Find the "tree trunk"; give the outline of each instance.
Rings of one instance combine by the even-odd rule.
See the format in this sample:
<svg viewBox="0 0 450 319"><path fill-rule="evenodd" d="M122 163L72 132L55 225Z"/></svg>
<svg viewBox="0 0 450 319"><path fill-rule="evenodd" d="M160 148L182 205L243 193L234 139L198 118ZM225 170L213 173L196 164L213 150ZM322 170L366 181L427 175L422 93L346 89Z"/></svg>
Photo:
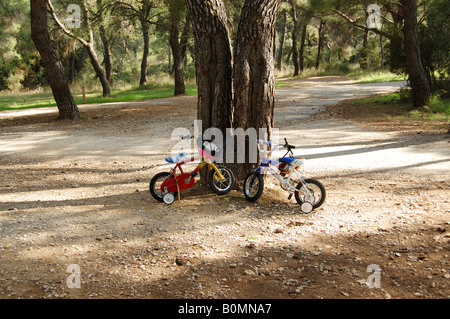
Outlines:
<svg viewBox="0 0 450 319"><path fill-rule="evenodd" d="M323 30L324 23L321 18L320 21L318 32L318 48L315 66L316 71L317 70L319 69L322 51L324 39Z"/></svg>
<svg viewBox="0 0 450 319"><path fill-rule="evenodd" d="M292 32L292 56L294 67L294 72L293 77L298 76L300 71L298 53L298 37L300 29L300 26L297 11L296 5L294 0L291 0L291 4L292 8L291 12L292 14L293 24L294 24Z"/></svg>
<svg viewBox="0 0 450 319"><path fill-rule="evenodd" d="M178 95L185 94L184 76L183 63L183 56L181 48L181 44L179 42L179 36L178 38L179 31L179 25L175 25L176 21L175 23L172 19L172 26L170 30L169 41L170 46L172 51L173 59L173 70L175 81L174 95Z"/></svg>
<svg viewBox="0 0 450 319"><path fill-rule="evenodd" d="M195 40L196 65L196 78L198 89L197 118L202 121L202 127L203 131L209 128L214 127L219 129L223 132L231 126L232 120L231 114L232 94L232 51L225 6L221 0L186 0L186 4L188 9Z"/></svg>
<svg viewBox="0 0 450 319"><path fill-rule="evenodd" d="M273 51L276 16L279 8L280 0L246 0L242 9L237 34L234 66L226 13L222 0L186 0L194 31L196 58L196 75L198 90L198 119L202 120L202 131L212 127L219 128L225 137L226 129L231 127L244 129L253 128L266 128L266 138L270 139L273 125L274 93L274 55ZM243 175L247 173L248 162L232 166L237 180L242 180Z"/></svg>
<svg viewBox="0 0 450 319"><path fill-rule="evenodd" d="M185 67L187 64L187 52L189 35L191 31L191 25L189 17L186 16L184 25L180 41L181 49L181 53L183 58L184 64Z"/></svg>
<svg viewBox="0 0 450 319"><path fill-rule="evenodd" d="M307 28L307 23L305 22L303 26L301 41L300 48L299 56L299 60L300 72L303 72L304 68L304 51L306 38Z"/></svg>
<svg viewBox="0 0 450 319"><path fill-rule="evenodd" d="M380 34L379 36L380 40L380 52L381 58L380 67L383 68L384 68L384 47L383 38Z"/></svg>
<svg viewBox="0 0 450 319"><path fill-rule="evenodd" d="M110 40L107 35L104 23L104 12L103 7L102 0L97 0L97 6L98 12L100 19L99 32L101 40L103 45L104 53L104 59L105 71L108 82L110 86L113 84L113 68L111 47Z"/></svg>
<svg viewBox="0 0 450 319"><path fill-rule="evenodd" d="M47 26L47 9L45 0L31 0L31 36L34 43L41 56L42 62L44 66L47 76L50 85L59 111L59 117L62 119L79 119L80 116L78 108L74 101L73 97L70 91L64 68L62 64L54 43L50 38Z"/></svg>
<svg viewBox="0 0 450 319"><path fill-rule="evenodd" d="M369 30L365 29L367 30L364 30L363 43L363 48L361 52L360 63L360 67L363 69L367 69L368 67L368 46L367 48L369 41ZM367 19L369 14L370 13L366 12L366 21Z"/></svg>
<svg viewBox="0 0 450 319"><path fill-rule="evenodd" d="M106 35L106 33L103 27L100 27L101 31L100 32L101 39L103 44L104 52L104 59L105 71L108 83L111 85L113 84L113 75L112 58L111 47L110 42Z"/></svg>
<svg viewBox="0 0 450 319"><path fill-rule="evenodd" d="M146 74L147 72L147 63L149 51L149 24L145 19L141 19L141 23L143 38L144 43L143 54L141 64L140 85L141 86L145 85L147 82Z"/></svg>
<svg viewBox="0 0 450 319"><path fill-rule="evenodd" d="M280 40L280 46L278 54L277 63L277 69L280 70L281 70L282 66L282 61L283 53L285 38L286 28L286 24L287 16L286 11L283 11L282 13L283 17L282 22L282 28Z"/></svg>
<svg viewBox="0 0 450 319"><path fill-rule="evenodd" d="M181 18L179 13L174 6L169 6L170 21L169 36L169 44L172 51L173 59L173 68L172 70L174 74L174 95L180 95L185 94L184 73L183 56L184 58L182 44L180 38L180 30Z"/></svg>
<svg viewBox="0 0 450 319"><path fill-rule="evenodd" d="M231 128L232 118L232 52L230 36L225 7L222 0L185 0L187 6L195 41L195 58L197 93L198 98L197 103L197 119L202 120L202 134L209 128L216 128L220 130L224 137L227 128ZM205 170L201 170L200 180L203 185L207 185L207 175Z"/></svg>
<svg viewBox="0 0 450 319"><path fill-rule="evenodd" d="M430 85L424 68L421 61L419 40L417 33L417 9L415 0L400 0L400 2L403 6L404 16L404 26L403 30L406 55L407 72L409 76L409 80L412 90L414 106L418 108L427 104L431 95L430 90Z"/></svg>
<svg viewBox="0 0 450 319"><path fill-rule="evenodd" d="M72 84L74 82L75 78L75 56L76 50L75 41L73 41L71 46L71 50L69 58L69 63L68 80L69 84Z"/></svg>
<svg viewBox="0 0 450 319"><path fill-rule="evenodd" d="M94 70L101 83L103 91L103 97L108 97L111 93L111 88L104 69L102 68L92 42L89 42L88 46L87 47L87 52L89 56Z"/></svg>
<svg viewBox="0 0 450 319"><path fill-rule="evenodd" d="M292 53L293 52L292 48L292 46L288 52L288 54L286 60L285 59L286 64L290 64L289 63L291 59Z"/></svg>
<svg viewBox="0 0 450 319"><path fill-rule="evenodd" d="M278 9L280 4L280 0L245 0L242 10L237 33L235 59L233 72L234 84L234 99L233 103L234 115L233 127L246 129L253 128L259 133L259 129L264 128L266 133L265 139L270 140L273 126L274 98L274 78L273 37ZM234 172L238 181L243 178L251 166L247 158L245 163L238 163L235 167Z"/></svg>

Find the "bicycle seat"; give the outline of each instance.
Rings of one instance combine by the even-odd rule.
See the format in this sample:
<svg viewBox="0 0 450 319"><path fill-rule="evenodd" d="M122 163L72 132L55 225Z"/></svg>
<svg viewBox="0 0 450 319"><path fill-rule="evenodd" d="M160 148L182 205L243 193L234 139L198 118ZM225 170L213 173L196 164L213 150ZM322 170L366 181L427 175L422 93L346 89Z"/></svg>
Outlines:
<svg viewBox="0 0 450 319"><path fill-rule="evenodd" d="M182 158L187 154L184 153L179 154L177 157L170 157L165 159L165 161L169 163L173 163L175 164L181 162Z"/></svg>
<svg viewBox="0 0 450 319"><path fill-rule="evenodd" d="M304 164L305 160L304 158L288 157L282 157L284 158L279 158L279 162L283 162L296 167Z"/></svg>

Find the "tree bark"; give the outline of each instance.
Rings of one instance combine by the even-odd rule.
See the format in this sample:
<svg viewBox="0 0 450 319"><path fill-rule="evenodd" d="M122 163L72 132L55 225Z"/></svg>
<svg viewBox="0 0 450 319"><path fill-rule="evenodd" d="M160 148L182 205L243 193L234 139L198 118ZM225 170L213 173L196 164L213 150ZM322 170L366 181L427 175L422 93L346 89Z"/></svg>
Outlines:
<svg viewBox="0 0 450 319"><path fill-rule="evenodd" d="M109 96L111 94L111 90L109 82L105 71L102 67L97 55L95 51L94 44L91 42L89 42L86 48L89 57L94 70L101 83L103 91L103 97Z"/></svg>
<svg viewBox="0 0 450 319"><path fill-rule="evenodd" d="M198 90L198 119L203 121L203 130L212 127L220 129L225 137L226 129L231 127L244 129L253 128L257 130L264 127L266 134L265 138L270 139L273 125L274 95L274 40L275 26L280 0L246 0L242 8L236 41L236 47L233 58L226 14L222 0L185 0L191 17L196 49L196 75ZM248 162L232 166L236 179L241 181L249 166Z"/></svg>
<svg viewBox="0 0 450 319"><path fill-rule="evenodd" d="M76 53L75 42L74 39L71 45L71 51L69 57L69 61L68 80L69 84L72 84L74 82L75 78L75 55Z"/></svg>
<svg viewBox="0 0 450 319"><path fill-rule="evenodd" d="M202 121L202 127L203 131L209 128L214 127L219 129L224 133L227 128L231 127L232 119L231 107L232 101L232 51L225 7L221 0L186 0L186 4L188 9L195 40L196 70L196 79L198 90L197 118Z"/></svg>
<svg viewBox="0 0 450 319"><path fill-rule="evenodd" d="M294 26L293 25L292 36L292 58L294 66L294 73L293 75L294 77L299 75L300 71L298 52L298 36L300 31L300 27L299 18L297 13L297 9L294 0L290 0L292 9L291 10L293 22Z"/></svg>
<svg viewBox="0 0 450 319"><path fill-rule="evenodd" d="M232 66L233 62L230 35L227 22L227 17L225 7L222 0L185 0L191 22L195 43L195 58L197 93L197 119L202 121L202 134L209 128L216 128L220 130L225 137L226 129L231 127L232 119ZM207 185L207 174L206 169L200 172L200 180L203 185Z"/></svg>
<svg viewBox="0 0 450 319"><path fill-rule="evenodd" d="M273 126L274 99L274 82L275 84L273 49L273 35L275 31L275 24L280 2L279 0L245 0L242 10L237 33L235 59L233 72L234 84L234 95L233 108L234 116L233 127L246 129L253 128L259 133L259 129L265 129L266 139L270 140ZM237 179L242 179L248 171L251 165L247 162L235 166L234 172Z"/></svg>
<svg viewBox="0 0 450 319"><path fill-rule="evenodd" d="M191 25L189 17L186 16L185 21L185 25L184 25L180 41L181 49L181 53L183 58L184 64L185 67L187 64L187 52L189 35L191 31Z"/></svg>
<svg viewBox="0 0 450 319"><path fill-rule="evenodd" d="M64 68L62 64L54 43L50 38L47 25L47 8L45 0L31 0L31 36L34 43L41 56L42 62L45 68L48 80L59 111L59 117L62 119L79 119L80 115L77 105L75 103L69 87Z"/></svg>
<svg viewBox="0 0 450 319"><path fill-rule="evenodd" d="M282 29L281 33L279 49L277 61L277 69L280 70L281 70L282 66L282 61L284 46L286 30L286 24L287 16L286 11L283 11L282 13L283 17L282 22Z"/></svg>
<svg viewBox="0 0 450 319"><path fill-rule="evenodd" d="M301 41L300 46L299 56L299 60L300 72L303 72L304 70L304 51L306 38L307 30L307 23L305 22L303 26Z"/></svg>
<svg viewBox="0 0 450 319"><path fill-rule="evenodd" d="M112 58L111 47L110 42L106 35L105 31L103 27L100 27L100 34L103 45L104 51L104 61L106 77L108 82L110 86L113 84L113 73Z"/></svg>
<svg viewBox="0 0 450 319"><path fill-rule="evenodd" d="M99 31L100 37L103 45L104 55L104 61L106 77L110 87L113 83L113 67L111 47L111 42L107 35L106 29L104 23L104 10L102 0L97 0L97 9L99 13L100 20Z"/></svg>
<svg viewBox="0 0 450 319"><path fill-rule="evenodd" d="M178 36L179 32L179 27L173 25L170 31L169 42L172 50L173 60L173 70L175 81L174 95L178 95L185 94L184 76L183 61L183 56L181 48L181 43L180 45Z"/></svg>
<svg viewBox="0 0 450 319"><path fill-rule="evenodd" d="M147 66L149 51L149 24L145 19L141 19L140 21L142 29L143 39L144 43L142 61L141 59L140 80L140 86L147 84L147 80L146 76L147 70Z"/></svg>
<svg viewBox="0 0 450 319"><path fill-rule="evenodd" d="M320 22L318 30L318 47L316 61L315 65L315 69L317 70L319 69L322 52L323 44L324 40L323 29L325 23L324 23L322 19L320 19Z"/></svg>
<svg viewBox="0 0 450 319"><path fill-rule="evenodd" d="M360 67L363 69L367 69L368 67L368 46L367 48L369 41L369 32L371 32L367 29L364 30L363 43L363 48L361 52L360 63ZM365 17L367 21L369 14L366 9Z"/></svg>
<svg viewBox="0 0 450 319"><path fill-rule="evenodd" d="M171 20L169 30L169 44L172 51L173 61L173 69L172 69L174 76L174 95L180 95L185 94L184 74L184 70L183 59L184 58L183 47L180 37L181 22L180 20L181 18L180 13L174 5L169 5L169 15Z"/></svg>
<svg viewBox="0 0 450 319"><path fill-rule="evenodd" d="M420 53L420 47L417 32L417 9L415 0L400 0L400 2L403 6L404 16L404 25L403 30L406 55L407 72L409 77L409 81L412 89L413 101L415 107L425 106L428 102L431 94L430 91L430 86L425 69L422 64Z"/></svg>

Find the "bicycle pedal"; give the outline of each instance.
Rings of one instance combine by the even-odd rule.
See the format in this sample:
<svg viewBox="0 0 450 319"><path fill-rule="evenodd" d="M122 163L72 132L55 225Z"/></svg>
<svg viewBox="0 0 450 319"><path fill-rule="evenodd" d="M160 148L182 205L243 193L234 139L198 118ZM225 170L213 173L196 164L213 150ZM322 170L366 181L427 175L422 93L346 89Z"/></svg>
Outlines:
<svg viewBox="0 0 450 319"><path fill-rule="evenodd" d="M291 193L288 197L288 201L289 200L292 198L292 194Z"/></svg>

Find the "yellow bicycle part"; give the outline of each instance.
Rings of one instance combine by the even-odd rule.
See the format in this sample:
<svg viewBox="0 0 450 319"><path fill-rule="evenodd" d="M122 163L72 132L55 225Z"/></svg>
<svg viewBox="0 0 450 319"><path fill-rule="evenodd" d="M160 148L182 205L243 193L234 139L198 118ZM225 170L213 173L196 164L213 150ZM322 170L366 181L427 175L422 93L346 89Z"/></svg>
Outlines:
<svg viewBox="0 0 450 319"><path fill-rule="evenodd" d="M220 172L220 171L215 164L208 159L206 159L204 158L202 162L199 166L201 170L201 167L202 169L204 165L208 165L208 171L211 171L209 170L214 169L217 174L217 176L215 176L215 179L220 178L221 181L224 181L225 179L225 178Z"/></svg>

